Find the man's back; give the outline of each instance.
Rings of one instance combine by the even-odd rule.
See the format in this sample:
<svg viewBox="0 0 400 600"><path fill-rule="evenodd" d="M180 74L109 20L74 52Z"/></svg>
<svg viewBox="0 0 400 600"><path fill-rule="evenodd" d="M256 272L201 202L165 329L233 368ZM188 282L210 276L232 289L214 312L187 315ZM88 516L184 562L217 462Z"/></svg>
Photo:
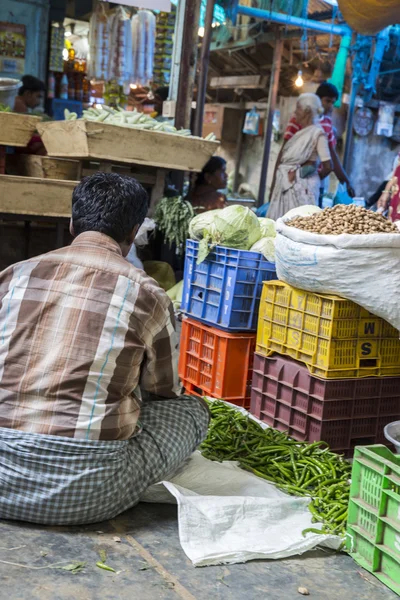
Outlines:
<svg viewBox="0 0 400 600"><path fill-rule="evenodd" d="M15 265L0 274L0 426L27 432L95 440L122 440L130 438L135 430L139 413L139 383L148 391L164 398L175 398L178 390L172 308L167 297L154 281L128 263L122 256L120 246L109 237L97 232L86 232L77 237L71 246Z"/></svg>

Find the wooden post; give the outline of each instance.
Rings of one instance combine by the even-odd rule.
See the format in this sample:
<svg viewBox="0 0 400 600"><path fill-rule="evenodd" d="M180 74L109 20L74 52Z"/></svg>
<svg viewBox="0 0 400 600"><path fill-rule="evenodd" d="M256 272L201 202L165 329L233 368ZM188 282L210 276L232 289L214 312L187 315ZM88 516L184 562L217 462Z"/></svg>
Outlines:
<svg viewBox="0 0 400 600"><path fill-rule="evenodd" d="M345 171L349 171L350 153L352 143L353 133L353 127L356 104L356 100L359 87L358 82L353 79L352 82L350 98L347 120L345 145L343 161L343 167Z"/></svg>
<svg viewBox="0 0 400 600"><path fill-rule="evenodd" d="M275 45L273 59L273 64L271 72L271 76L269 92L268 106L265 133L263 158L260 179L259 189L257 203L257 207L261 207L264 202L271 146L271 141L273 126L273 119L276 106L279 84L280 72L284 41L278 33Z"/></svg>
<svg viewBox="0 0 400 600"><path fill-rule="evenodd" d="M177 129L190 127L191 113L193 94L197 57L198 33L198 28L200 13L201 0L186 0L183 37L182 42L181 65L179 76L179 82L176 107L175 120L175 125Z"/></svg>
<svg viewBox="0 0 400 600"><path fill-rule="evenodd" d="M148 216L151 217L153 216L157 203L160 201L164 194L165 182L167 171L163 169L159 168L156 172L156 179L155 183L152 188L150 198L150 202Z"/></svg>
<svg viewBox="0 0 400 600"><path fill-rule="evenodd" d="M197 92L196 113L193 134L202 138L205 101L206 99L207 84L208 70L210 54L210 49L212 34L212 26L215 3L215 0L207 0L204 28L204 35L201 48L201 53Z"/></svg>
<svg viewBox="0 0 400 600"><path fill-rule="evenodd" d="M184 13L184 21L182 39L182 47L180 57L180 64L178 88L177 92L175 114L175 127L178 129L182 128L187 129L191 129L191 118L194 84L195 80L198 46L198 29L200 13L201 0L179 0L185 4ZM184 184L184 171L174 171L171 176L171 182L181 194Z"/></svg>

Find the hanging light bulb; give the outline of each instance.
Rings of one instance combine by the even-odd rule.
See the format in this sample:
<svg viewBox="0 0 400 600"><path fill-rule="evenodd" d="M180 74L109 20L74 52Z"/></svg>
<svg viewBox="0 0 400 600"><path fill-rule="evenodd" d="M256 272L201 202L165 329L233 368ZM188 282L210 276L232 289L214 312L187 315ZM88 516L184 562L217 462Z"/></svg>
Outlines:
<svg viewBox="0 0 400 600"><path fill-rule="evenodd" d="M295 81L295 85L298 89L299 88L303 87L304 83L304 81L302 76L302 72L300 69L298 72L298 75Z"/></svg>

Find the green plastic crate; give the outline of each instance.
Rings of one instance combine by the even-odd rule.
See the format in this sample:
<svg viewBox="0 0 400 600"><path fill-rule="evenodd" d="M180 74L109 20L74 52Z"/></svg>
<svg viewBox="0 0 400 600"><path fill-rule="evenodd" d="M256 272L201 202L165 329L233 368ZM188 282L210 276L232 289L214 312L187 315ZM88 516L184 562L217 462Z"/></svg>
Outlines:
<svg viewBox="0 0 400 600"><path fill-rule="evenodd" d="M358 564L373 574L393 591L400 595L400 455L395 455L386 447L382 445L356 447L354 457L352 473L346 543L348 551Z"/></svg>

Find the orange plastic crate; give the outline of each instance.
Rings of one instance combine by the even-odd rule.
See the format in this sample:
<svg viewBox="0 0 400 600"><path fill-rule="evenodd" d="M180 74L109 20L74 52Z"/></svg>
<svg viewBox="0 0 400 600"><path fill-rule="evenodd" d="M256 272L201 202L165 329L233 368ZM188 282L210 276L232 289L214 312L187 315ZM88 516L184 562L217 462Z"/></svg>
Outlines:
<svg viewBox="0 0 400 600"><path fill-rule="evenodd" d="M246 408L250 406L251 387L253 359L256 335L242 333L232 334L204 324L193 319L185 318L182 323L179 365L179 375L187 392L222 399Z"/></svg>

